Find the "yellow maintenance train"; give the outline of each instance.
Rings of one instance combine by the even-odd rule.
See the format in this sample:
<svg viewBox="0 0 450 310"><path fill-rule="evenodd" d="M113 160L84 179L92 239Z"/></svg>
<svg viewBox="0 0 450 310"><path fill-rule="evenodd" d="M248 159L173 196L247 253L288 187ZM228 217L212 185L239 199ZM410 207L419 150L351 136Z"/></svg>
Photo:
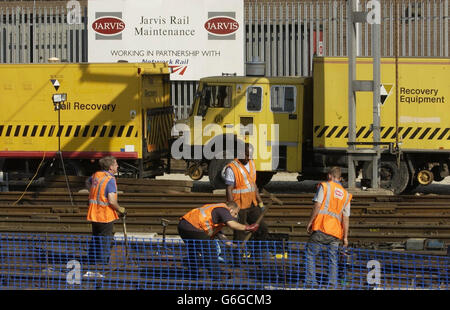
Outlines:
<svg viewBox="0 0 450 310"><path fill-rule="evenodd" d="M62 153L67 173L71 175L88 175L95 169L94 160L107 155L114 155L121 163L121 173L135 176L148 177L163 173L165 169L165 158L169 156L169 147L170 133L174 119L173 109L170 104L170 71L166 63L133 64L129 63L95 64L75 64L60 63L56 64L0 64L0 170L8 172L10 177L34 174L41 162L40 175L59 174L63 171L58 152Z"/></svg>
<svg viewBox="0 0 450 310"><path fill-rule="evenodd" d="M334 165L342 166L347 173L348 111L348 58L336 57L315 57L313 63L313 77L222 76L205 78L200 81L198 94L189 119L185 125L189 127L191 156L189 174L195 179L208 171L211 182L217 187L223 187L223 168L233 155L228 150L249 141L254 147L254 156L257 172L257 182L262 185L268 182L277 171L299 172L299 179L322 179L328 168ZM450 60L433 58L399 58L398 63L398 86L396 82L395 59L381 58L380 108L381 122L381 141L386 143L382 149L380 167L381 187L400 193L421 184L430 184L433 180L438 181L449 175L450 155L450 103L449 78ZM372 142L372 93L358 93L356 107L356 142ZM357 80L370 80L372 76L372 58L357 58ZM371 179L371 162L357 162L355 173L362 172L363 180ZM399 163L389 144L399 146ZM398 87L398 108L396 108L395 87ZM200 160L198 154L204 154Z"/></svg>
<svg viewBox="0 0 450 310"><path fill-rule="evenodd" d="M13 174L32 175L44 158L43 174L61 174L61 165L56 154L61 151L68 174L87 175L94 169L93 160L108 154L114 155L120 160L121 174L137 177L151 177L166 172L170 157L187 161L187 173L195 180L207 173L212 184L218 188L224 186L222 175L225 166L244 142L253 144L258 184L265 185L277 171L299 172L299 179L322 179L329 166L340 165L347 171L348 124L347 79L348 70L347 57L316 57L313 61L313 77L222 76L201 78L189 119L174 125L173 109L170 105L169 67L164 63L144 64L121 63L109 64L50 64L0 65L0 170ZM450 153L449 58L400 58L398 62L398 82L395 77L395 59L383 58L381 62L381 142L399 145L400 157L392 152L393 148L386 145L382 148L380 168L381 186L399 194L418 185L439 181L449 175ZM372 93L357 93L356 136L357 142L372 142ZM368 58L357 58L357 80L369 80L372 75L372 60ZM363 179L371 179L371 162L357 162L355 173L362 172ZM395 98L396 86L398 91L398 107Z"/></svg>

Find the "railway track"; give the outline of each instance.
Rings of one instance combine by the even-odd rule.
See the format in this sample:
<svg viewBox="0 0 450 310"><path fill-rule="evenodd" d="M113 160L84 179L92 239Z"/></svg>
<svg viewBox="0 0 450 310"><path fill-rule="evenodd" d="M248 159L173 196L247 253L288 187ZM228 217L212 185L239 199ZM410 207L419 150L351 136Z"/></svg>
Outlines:
<svg viewBox="0 0 450 310"><path fill-rule="evenodd" d="M68 289L75 288L66 282L67 270L65 257L75 257L81 261L86 254L86 241L90 238L91 226L86 220L88 193L73 193L73 203L64 192L28 192L19 200L23 192L0 192L0 232L5 238L14 239L15 243L7 242L4 248L0 249L0 255L3 259L0 265L0 286L5 288ZM271 289L276 288L298 289L302 287L305 267L297 263L303 255L303 243L282 243L290 248L288 261L272 259L264 262L264 270L254 270L254 262L244 263L237 269L226 266L225 270L232 276L221 281L211 281L206 270L201 271L197 280L190 280L182 277L185 271L180 255L164 254L157 247L151 252L140 253L141 246L131 245L134 264L120 263L120 252L116 268L101 281L83 278L77 289L96 289L106 285L119 289L138 289L161 288L185 289L212 288L222 289L233 288L236 282L243 288ZM450 196L383 196L367 195L353 197L350 221L350 247L358 249L392 250L392 245L404 243L409 238L421 238L438 239L450 244ZM170 221L165 235L178 235L177 226L179 217L195 207L224 200L224 196L206 193L126 193L119 194L119 203L127 209L127 234L152 233L163 234L162 218ZM287 235L290 241L307 241L306 227L311 211L313 194L276 194L284 205L272 205L266 215L265 220L274 239ZM402 262L403 269L393 268L391 274L384 274L383 287L392 288L402 287L423 282L425 288L442 288L443 281L440 277L449 267L437 261L421 260L413 261L420 256L410 256L408 261ZM346 288L361 289L358 279L365 277L367 258L364 253L361 257L353 255L352 268L346 275L350 280ZM68 235L77 235L73 249L58 248L57 237L46 236L61 236L62 240ZM419 251L415 254L444 256L446 251ZM427 274L417 273L414 266L419 266L434 271ZM115 225L115 232L122 233L122 224L119 220ZM269 205L269 196L262 194L263 201ZM55 248L47 246L52 237ZM6 233L25 233L9 237ZM231 230L225 228L225 233L231 237ZM124 245L117 241L118 251ZM423 267L424 263L431 264L427 267ZM386 264L392 263L386 258Z"/></svg>
<svg viewBox="0 0 450 310"><path fill-rule="evenodd" d="M199 288L203 287L213 289L235 288L237 283L243 289L303 289L305 275L304 244L289 242L283 243L281 248L273 243L263 247L268 252L261 257L248 259L243 256L238 267L222 263L224 277L220 281L214 280L205 268L200 268L197 279L191 279L183 258L187 255L186 250L180 241L170 240L165 244L160 241L154 240L144 244L137 240L129 240L129 256L127 260L123 254L123 241L115 241L111 254L111 265L101 267L105 278L100 280L84 279L76 286L67 282L67 262L75 260L84 265L88 265L87 258L87 247L90 236L78 236L65 239L55 235L43 235L31 238L27 235L15 235L1 234L5 246L0 249L0 255L4 258L0 264L0 286L11 288L24 287L44 289L93 289L98 288L133 289L168 288L176 289ZM445 289L447 284L448 265L445 258L436 257L427 259L421 256L396 254L385 255L371 251L354 249L350 251L351 268L341 260L339 264L339 277L344 280L345 289L366 289L370 287L362 280L367 278L367 260L377 259L385 268L380 286L389 289L416 285L420 287ZM277 251L288 252L285 259L275 257ZM318 266L318 272L327 272ZM417 270L420 266L427 274ZM224 253L228 260L231 253Z"/></svg>
<svg viewBox="0 0 450 310"><path fill-rule="evenodd" d="M355 197L352 202L352 214L350 220L350 242L356 244L404 241L409 238L432 238L450 242L450 196L385 196L368 195ZM85 217L87 212L87 193L73 193L73 206L66 194L59 192L37 192L25 194L21 200L13 206L22 193L18 192L0 193L0 232L46 233L81 234L91 234L91 228ZM163 233L161 218L168 219L169 223L165 234L177 235L178 218L191 209L205 204L224 201L223 195L213 195L209 193L180 193L174 194L162 193L122 193L119 197L120 204L127 209L127 228L129 233ZM310 216L313 194L276 194L283 203L282 207L274 204L267 213L265 219L271 233L288 234L291 241L307 241L306 226ZM121 232L121 221L116 223L115 232ZM269 204L269 196L262 195L264 202ZM232 234L226 228L225 234Z"/></svg>
<svg viewBox="0 0 450 310"><path fill-rule="evenodd" d="M121 203L141 203L157 201L164 202L175 202L180 203L180 199L187 203L201 203L216 202L224 199L224 194L198 193L194 192L186 193L146 193L140 192L136 193L132 192L119 193L119 198ZM375 203L379 205L383 203L390 206L395 205L417 205L424 204L428 206L433 205L447 205L450 201L450 195L436 195L416 196L412 195L396 196L364 195L355 195L351 204L366 204ZM54 203L65 204L71 203L67 193L59 192L28 192L18 201L23 192L13 192L0 192L0 202L12 204L18 200L17 205L26 204ZM310 207L313 194L276 194L276 197L283 201L284 204L308 203ZM87 192L79 192L77 193L72 193L73 200L76 205L85 205L87 202ZM262 198L268 199L269 195L261 194Z"/></svg>

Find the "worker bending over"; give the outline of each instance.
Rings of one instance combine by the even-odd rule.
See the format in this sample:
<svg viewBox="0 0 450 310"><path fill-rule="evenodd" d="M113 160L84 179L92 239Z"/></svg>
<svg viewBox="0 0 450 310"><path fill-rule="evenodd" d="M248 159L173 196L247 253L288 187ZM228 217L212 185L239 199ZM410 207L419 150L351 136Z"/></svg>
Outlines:
<svg viewBox="0 0 450 310"><path fill-rule="evenodd" d="M207 204L199 208L193 209L180 218L178 229L179 234L187 246L188 251L189 267L191 278L196 278L198 275L198 269L199 265L205 265L208 269L210 273L210 278L217 280L220 278L220 267L218 264L216 249L214 243L205 240L211 240L216 238L220 240L228 240L221 230L226 226L236 231L253 232L257 230L259 226L258 224L248 225L239 224L235 218L239 211L238 205L234 202ZM204 240L205 242L200 242L197 240ZM227 245L232 245L228 241Z"/></svg>

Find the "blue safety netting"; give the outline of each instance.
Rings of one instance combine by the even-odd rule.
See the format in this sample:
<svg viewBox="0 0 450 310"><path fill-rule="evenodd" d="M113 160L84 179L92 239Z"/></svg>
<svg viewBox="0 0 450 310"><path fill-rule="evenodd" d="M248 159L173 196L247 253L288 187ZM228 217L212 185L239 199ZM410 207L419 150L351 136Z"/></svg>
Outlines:
<svg viewBox="0 0 450 310"><path fill-rule="evenodd" d="M193 240L185 243L177 237L170 238L152 237L128 237L126 243L122 235L112 238L78 235L20 234L2 233L0 237L0 289L156 289L160 290L199 289L286 290L301 289L449 289L449 257L408 254L399 252L380 251L352 248L317 248L317 254L314 258L315 283L307 282L308 267L311 271L311 259L307 259L307 243L279 241L262 241L234 242L235 248L218 241L207 241ZM330 255L336 258L336 282L330 275Z"/></svg>

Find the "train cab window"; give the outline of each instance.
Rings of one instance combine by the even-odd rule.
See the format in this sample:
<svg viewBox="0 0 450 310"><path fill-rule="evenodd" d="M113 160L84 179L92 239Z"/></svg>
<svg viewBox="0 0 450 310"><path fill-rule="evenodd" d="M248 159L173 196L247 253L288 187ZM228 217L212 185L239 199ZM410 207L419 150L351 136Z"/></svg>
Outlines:
<svg viewBox="0 0 450 310"><path fill-rule="evenodd" d="M230 108L232 103L231 99L232 97L232 87L224 85L206 85L203 89L201 96L199 109L197 114L202 116L206 115L207 108Z"/></svg>
<svg viewBox="0 0 450 310"><path fill-rule="evenodd" d="M291 113L295 112L295 107L296 97L295 86L271 86L271 112L287 113Z"/></svg>
<svg viewBox="0 0 450 310"><path fill-rule="evenodd" d="M227 108L231 107L231 90L232 90L231 86L217 85L210 85L205 88L205 96L204 100L206 105L211 108Z"/></svg>
<svg viewBox="0 0 450 310"><path fill-rule="evenodd" d="M256 112L258 112L262 110L262 88L260 87L252 86L247 88L247 111Z"/></svg>
<svg viewBox="0 0 450 310"><path fill-rule="evenodd" d="M214 107L223 108L229 108L231 107L232 87L230 86L219 85L214 87Z"/></svg>

